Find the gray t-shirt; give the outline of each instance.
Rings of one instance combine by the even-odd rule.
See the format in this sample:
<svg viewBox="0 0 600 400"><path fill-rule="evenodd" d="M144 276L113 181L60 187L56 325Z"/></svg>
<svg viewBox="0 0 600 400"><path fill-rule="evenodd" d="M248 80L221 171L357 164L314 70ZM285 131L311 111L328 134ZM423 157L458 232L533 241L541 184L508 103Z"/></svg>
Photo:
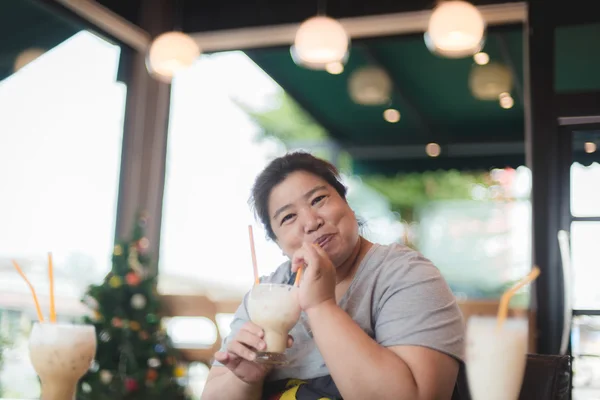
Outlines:
<svg viewBox="0 0 600 400"><path fill-rule="evenodd" d="M399 244L387 245L374 244L363 259L349 288L339 302L339 306L375 341L385 347L403 345L422 346L442 352L462 361L464 356L464 327L462 315L451 291L437 268L418 252ZM290 333L294 339L294 345L285 352L290 364L274 369L267 378L268 382L289 378L310 379L329 375L329 371L315 343L306 314L302 313L299 321ZM231 333L223 342L222 351L228 340L236 335L243 324L249 320L246 295L231 324ZM260 282L287 283L291 275L290 262L286 262L268 277L262 277ZM222 365L215 361L212 365Z"/></svg>

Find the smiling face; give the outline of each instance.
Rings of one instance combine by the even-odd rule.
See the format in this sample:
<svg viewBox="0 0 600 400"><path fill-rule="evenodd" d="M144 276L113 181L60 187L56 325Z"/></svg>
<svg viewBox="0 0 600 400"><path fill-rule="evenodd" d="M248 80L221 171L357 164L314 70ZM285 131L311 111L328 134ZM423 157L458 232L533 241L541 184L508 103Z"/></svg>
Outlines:
<svg viewBox="0 0 600 400"><path fill-rule="evenodd" d="M359 244L358 224L354 213L346 202L333 187L320 177L304 171L298 171L290 174L280 183L274 187L269 196L268 207L270 222L278 244L287 256L291 258L295 251L299 249L304 242L315 243L321 246L326 252L335 266L339 266L350 257L354 248Z"/></svg>

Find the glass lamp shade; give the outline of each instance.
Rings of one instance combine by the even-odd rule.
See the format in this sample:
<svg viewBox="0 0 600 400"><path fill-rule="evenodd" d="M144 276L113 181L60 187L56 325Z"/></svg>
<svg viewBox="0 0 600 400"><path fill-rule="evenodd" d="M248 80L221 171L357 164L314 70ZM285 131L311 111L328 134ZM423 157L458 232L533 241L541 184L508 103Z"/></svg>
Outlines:
<svg viewBox="0 0 600 400"><path fill-rule="evenodd" d="M316 16L305 21L301 24L296 33L294 43L290 49L293 60L297 64L310 69L320 70L324 70L328 64L337 63L345 64L348 57L348 51L350 39L342 25L337 21L331 18L324 16Z"/></svg>
<svg viewBox="0 0 600 400"><path fill-rule="evenodd" d="M146 64L149 73L157 79L164 82L169 83L176 73L191 66L200 55L200 49L197 43L188 35L181 32L172 31L159 35L152 43L147 55Z"/></svg>
<svg viewBox="0 0 600 400"><path fill-rule="evenodd" d="M392 83L390 78L386 72L378 67L371 66L358 69L352 74L349 80L348 87L349 93L351 98L355 103L363 105L380 105L388 103L390 99L392 88Z"/></svg>
<svg viewBox="0 0 600 400"><path fill-rule="evenodd" d="M452 0L450 1L442 1L434 10L429 20L427 31L424 36L425 42L430 51L441 56L449 58L461 58L471 56L478 52L484 47L486 24L482 15L478 9L469 2Z"/></svg>
<svg viewBox="0 0 600 400"><path fill-rule="evenodd" d="M474 97L480 100L497 100L502 93L509 93L513 85L513 77L509 68L504 65L496 63L490 63L485 65L474 65L469 75L469 87L471 92Z"/></svg>

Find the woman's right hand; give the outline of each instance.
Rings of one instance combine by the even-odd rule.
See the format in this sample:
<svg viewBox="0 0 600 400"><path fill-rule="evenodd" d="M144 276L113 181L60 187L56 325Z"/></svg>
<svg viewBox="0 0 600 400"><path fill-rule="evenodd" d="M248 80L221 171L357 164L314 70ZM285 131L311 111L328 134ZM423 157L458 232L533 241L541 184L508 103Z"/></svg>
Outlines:
<svg viewBox="0 0 600 400"><path fill-rule="evenodd" d="M229 369L241 380L249 384L254 384L262 382L272 367L267 365L256 363L256 351L264 351L266 348L266 344L263 339L264 335L263 329L251 322L246 322L241 328L234 338L227 345L227 351L220 351L215 354L215 359ZM292 345L291 336L288 340L288 348Z"/></svg>

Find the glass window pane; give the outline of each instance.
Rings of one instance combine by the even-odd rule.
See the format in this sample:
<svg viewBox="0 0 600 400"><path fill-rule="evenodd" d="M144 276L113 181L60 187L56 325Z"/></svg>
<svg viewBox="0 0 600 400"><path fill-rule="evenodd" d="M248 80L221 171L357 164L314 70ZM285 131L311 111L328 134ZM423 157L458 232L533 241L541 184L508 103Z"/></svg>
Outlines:
<svg viewBox="0 0 600 400"><path fill-rule="evenodd" d="M279 154L281 147L275 142L256 145L255 138L257 127L240 107L236 105L230 95L252 96L252 101L261 101L266 92L277 90L271 79L241 52L204 56L194 67L177 77L173 85L166 182L161 241L159 291L176 294L205 292L215 297L239 297L253 284L253 273L247 225L253 222L259 272L266 275L285 259L275 244L266 240L264 231L254 220L247 203L253 178L273 155Z"/></svg>
<svg viewBox="0 0 600 400"><path fill-rule="evenodd" d="M600 398L600 317L594 316L578 316L573 318L573 325L571 337L572 341L573 369L573 400L588 400Z"/></svg>
<svg viewBox="0 0 600 400"><path fill-rule="evenodd" d="M343 163L337 155L323 128L313 121L276 82L243 53L235 51L202 56L192 68L177 76L173 84L163 218L161 239L159 289L161 293L184 294L206 294L213 300L229 298L239 299L252 286L253 274L247 225L253 223L259 273L266 276L287 259L275 243L267 239L261 225L255 221L247 202L255 177L271 159L298 147L297 141L313 147L303 149L330 160L339 166ZM389 201L382 195L364 184L356 177L346 174L344 180L349 189L347 199L356 212L368 222L366 236L383 244L401 238L402 226L390 209Z"/></svg>
<svg viewBox="0 0 600 400"><path fill-rule="evenodd" d="M600 164L594 163L588 166L584 166L578 163L574 163L571 167L571 212L574 217L596 217L600 216Z"/></svg>
<svg viewBox="0 0 600 400"><path fill-rule="evenodd" d="M217 328L211 320L205 317L171 317L163 319L167 327L167 332L175 347L188 349L193 348L205 348L210 347L216 342L218 334Z"/></svg>
<svg viewBox="0 0 600 400"><path fill-rule="evenodd" d="M598 149L600 145L600 131L596 130L579 130L572 133L572 157L570 194L571 196L571 212L574 217L600 217L600 153Z"/></svg>
<svg viewBox="0 0 600 400"><path fill-rule="evenodd" d="M579 309L600 309L600 292L598 289L598 283L600 280L600 259L597 252L598 240L600 237L600 222L585 222L573 222L571 225L571 236L572 258L574 281L574 308Z"/></svg>
<svg viewBox="0 0 600 400"><path fill-rule="evenodd" d="M362 234L371 240L385 244L402 239L403 227L397 214L391 211L390 201L382 194L351 174L349 156L335 146L325 131L277 83L242 52L233 51L202 56L193 67L177 76L173 83L159 267L159 292L177 295L202 293L213 301L228 300L237 303L254 282L247 225L252 223L260 275L267 275L287 259L275 243L267 239L261 224L255 221L247 202L255 177L273 158L300 147L332 162L342 171L344 184L348 187L347 200L355 212L368 223ZM232 314L217 314L216 320L221 337L227 335ZM200 372L189 380L196 393L201 391L205 374ZM188 348L195 344L183 343Z"/></svg>
<svg viewBox="0 0 600 400"><path fill-rule="evenodd" d="M47 253L52 251L54 260L56 304L59 319L79 318L86 310L79 301L87 285L102 278L109 269L114 233L126 87L115 81L120 57L120 48L87 31L79 31L42 54L35 60L0 82L0 189L3 195L0 211L0 310L13 310L19 314L7 324L14 348L0 375L4 390L14 398L39 398L37 379L29 364L26 343L31 320L35 318L34 305L27 286L13 268L11 260L16 259L36 289L43 309L48 311ZM12 329L16 320L20 329Z"/></svg>

